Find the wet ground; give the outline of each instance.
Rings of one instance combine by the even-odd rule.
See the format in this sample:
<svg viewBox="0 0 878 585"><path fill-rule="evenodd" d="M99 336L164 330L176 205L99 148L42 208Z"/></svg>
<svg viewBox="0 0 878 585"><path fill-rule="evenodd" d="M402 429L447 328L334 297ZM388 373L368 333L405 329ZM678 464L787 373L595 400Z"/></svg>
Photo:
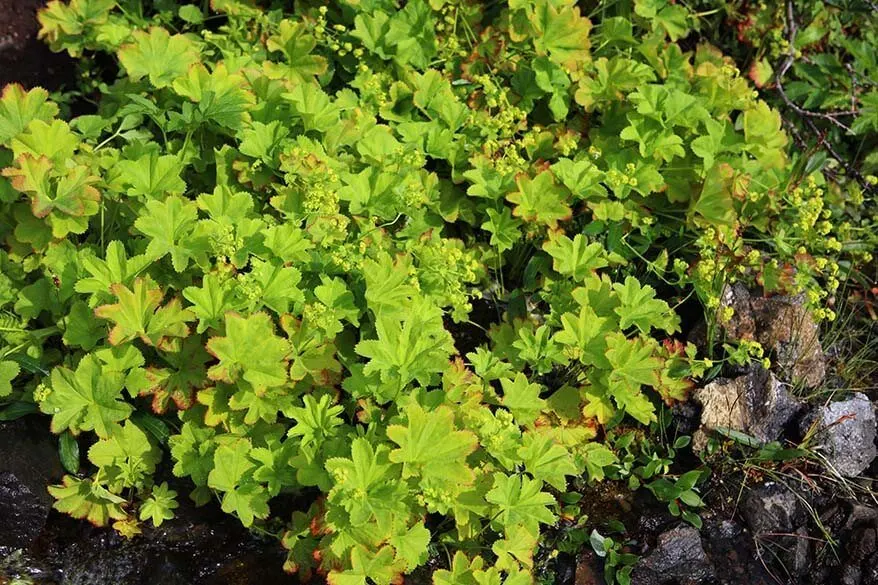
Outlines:
<svg viewBox="0 0 878 585"><path fill-rule="evenodd" d="M28 549L5 553L0 546L0 584L15 583L49 585L240 585L248 584L273 585L296 583L296 579L281 570L285 555L276 540L263 540L245 531L237 521L213 507L194 510L184 503L178 518L165 524L159 529L145 529L143 534L131 540L125 539L110 529L98 528L53 511L49 515L43 532Z"/></svg>
<svg viewBox="0 0 878 585"><path fill-rule="evenodd" d="M168 481L181 496L175 518L154 529L149 522L141 525L143 533L132 539L124 538L110 528L98 528L51 509L52 500L45 487L57 482L64 473L57 454L57 439L50 434L41 416L35 415L9 422L0 422L0 585L199 585L290 584L298 581L281 570L286 555L276 537L246 530L237 519L222 512L215 502L197 509L185 495L192 487L162 469L160 481ZM278 498L277 508L282 510L283 498Z"/></svg>

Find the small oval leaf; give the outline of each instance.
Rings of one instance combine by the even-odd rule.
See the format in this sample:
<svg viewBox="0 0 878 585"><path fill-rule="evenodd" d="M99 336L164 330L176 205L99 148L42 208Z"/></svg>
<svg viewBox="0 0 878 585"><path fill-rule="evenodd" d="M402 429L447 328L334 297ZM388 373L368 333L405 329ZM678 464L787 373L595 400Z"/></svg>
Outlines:
<svg viewBox="0 0 878 585"><path fill-rule="evenodd" d="M72 474L78 473L80 464L80 453L78 441L69 431L66 431L59 436L59 454L61 462L64 468Z"/></svg>

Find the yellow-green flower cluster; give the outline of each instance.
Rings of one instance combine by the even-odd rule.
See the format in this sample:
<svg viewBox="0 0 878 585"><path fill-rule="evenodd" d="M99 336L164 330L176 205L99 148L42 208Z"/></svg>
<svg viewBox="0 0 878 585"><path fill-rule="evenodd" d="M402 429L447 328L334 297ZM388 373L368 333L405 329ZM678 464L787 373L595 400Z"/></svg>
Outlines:
<svg viewBox="0 0 878 585"><path fill-rule="evenodd" d="M468 290L468 285L475 283L483 272L483 268L477 257L477 251L473 249L465 249L461 241L444 238L434 237L422 244L416 252L418 263L418 275L422 290L437 300L439 305L452 307L452 317L456 320L465 319L472 308L469 298L473 295Z"/></svg>

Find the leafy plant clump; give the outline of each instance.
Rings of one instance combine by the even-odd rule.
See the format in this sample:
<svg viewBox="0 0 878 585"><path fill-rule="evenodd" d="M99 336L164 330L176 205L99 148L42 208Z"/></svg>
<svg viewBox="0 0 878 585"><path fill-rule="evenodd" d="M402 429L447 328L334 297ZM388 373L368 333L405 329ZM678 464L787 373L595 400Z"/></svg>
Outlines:
<svg viewBox="0 0 878 585"><path fill-rule="evenodd" d="M725 359L744 361L761 351L749 342L726 357L685 343L676 309L683 301L703 308L708 324L731 317L719 302L725 284L736 278L771 292L805 292L818 314L831 319L831 290L868 255L868 246L840 240L839 226L868 220L791 147L778 115L716 47L679 41L697 37L701 17L680 4L657 0L598 7L588 16L571 1L456 2L379 0L297 4L296 12L240 0L211 0L210 9L155 0L54 0L39 14L41 39L84 60L77 89L51 97L45 90L6 86L0 102L0 401L5 419L39 409L51 419L69 475L51 489L58 509L130 536L172 518L181 496L203 504L215 497L245 525L276 533L289 551L286 568L307 575L316 570L336 585L387 584L443 552L435 583L529 583L541 528L577 513L565 494L576 481L597 481L627 465L603 439L607 430L653 424L662 407L684 399L694 380ZM696 474L675 475L664 462L640 474L671 508L696 524ZM272 515L273 503L297 494L320 495L289 518ZM474 302L496 315L474 324ZM460 334L464 327L485 331L473 344ZM161 476L163 460L183 482ZM88 464L80 468L79 447L87 447Z"/></svg>

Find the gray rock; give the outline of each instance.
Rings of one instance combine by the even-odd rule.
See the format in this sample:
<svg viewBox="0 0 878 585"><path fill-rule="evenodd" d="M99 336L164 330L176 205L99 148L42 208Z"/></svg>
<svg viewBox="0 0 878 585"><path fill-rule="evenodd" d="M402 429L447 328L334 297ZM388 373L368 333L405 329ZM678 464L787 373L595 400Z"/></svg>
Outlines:
<svg viewBox="0 0 878 585"><path fill-rule="evenodd" d="M769 481L750 489L745 496L742 504L741 511L743 517L750 530L756 535L771 533L792 533L805 523L806 519L804 507L798 496L786 486L775 482Z"/></svg>
<svg viewBox="0 0 878 585"><path fill-rule="evenodd" d="M39 430L23 421L0 424L0 549L13 550L29 546L42 530L54 500L47 491L47 486L61 478L62 471L53 439L44 428Z"/></svg>
<svg viewBox="0 0 878 585"><path fill-rule="evenodd" d="M701 535L705 552L713 565L716 578L716 585L779 585L770 570L756 554L757 542L749 531L745 530L743 525L735 521L705 515Z"/></svg>
<svg viewBox="0 0 878 585"><path fill-rule="evenodd" d="M875 553L864 563L865 567L862 572L862 583L878 583L878 553Z"/></svg>
<svg viewBox="0 0 878 585"><path fill-rule="evenodd" d="M729 339L738 341L746 339L759 341L766 349L774 352L776 363L792 382L801 383L808 387L818 386L824 380L826 373L825 357L819 340L819 328L805 305L803 295L791 296L781 295L768 298L753 296L740 282L726 287L721 298L721 308L730 307L734 310L734 316L723 326Z"/></svg>
<svg viewBox="0 0 878 585"><path fill-rule="evenodd" d="M811 541L806 527L801 526L795 531L793 536L785 537L780 537L781 554L785 561L787 569L794 575L802 575L809 569L811 562Z"/></svg>
<svg viewBox="0 0 878 585"><path fill-rule="evenodd" d="M874 524L859 527L851 533L845 552L847 556L843 568L843 575L842 583L846 585L857 585L861 582L863 570L871 573L875 567L874 562L878 553L878 531ZM866 583L874 583L874 580L870 580Z"/></svg>
<svg viewBox="0 0 878 585"><path fill-rule="evenodd" d="M703 548L698 530L688 525L682 525L659 535L656 547L649 555L639 561L632 575L632 585L663 585L669 583L676 583L682 585L696 585L714 579L714 569Z"/></svg>
<svg viewBox="0 0 878 585"><path fill-rule="evenodd" d="M815 425L814 445L826 458L828 465L842 476L851 477L858 476L867 469L878 454L875 444L876 434L876 419L873 406L868 397L861 393L856 393L846 400L835 402L819 407L803 421L803 433Z"/></svg>
<svg viewBox="0 0 878 585"><path fill-rule="evenodd" d="M786 570L793 575L802 575L808 570L811 560L811 548L806 526L807 518L805 508L798 495L794 493L787 486L773 482L767 482L750 490L743 501L742 514L752 533L756 536L759 547L770 549L772 554L766 556L777 558Z"/></svg>
<svg viewBox="0 0 878 585"><path fill-rule="evenodd" d="M697 450L703 448L706 442L704 431L712 431L722 427L748 434L763 444L779 438L785 426L801 410L801 404L789 394L784 385L771 373L756 366L745 375L732 379L718 379L704 387L697 390L693 395L694 399L702 405L701 422L701 432L696 433L693 447Z"/></svg>

